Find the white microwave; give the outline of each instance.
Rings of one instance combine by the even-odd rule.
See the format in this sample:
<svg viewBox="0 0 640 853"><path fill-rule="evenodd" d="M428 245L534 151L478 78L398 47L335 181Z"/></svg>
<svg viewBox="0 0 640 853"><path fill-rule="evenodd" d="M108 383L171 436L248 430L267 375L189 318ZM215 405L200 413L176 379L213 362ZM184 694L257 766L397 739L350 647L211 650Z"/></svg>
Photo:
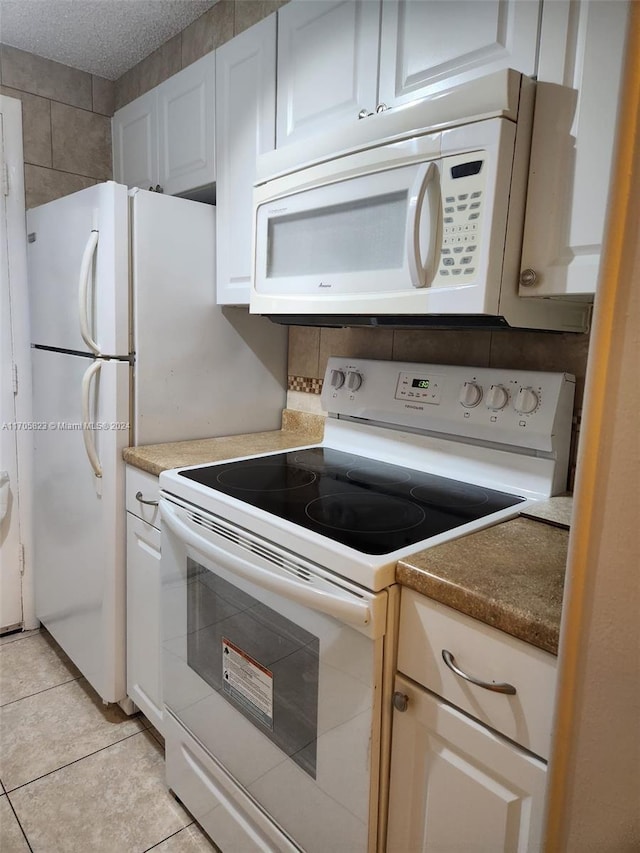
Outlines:
<svg viewBox="0 0 640 853"><path fill-rule="evenodd" d="M282 323L335 326L356 325L480 327L508 326L583 331L588 325L588 306L581 303L560 303L517 296L535 84L515 70L505 70L445 91L437 96L369 117L352 126L270 152L259 158L255 192L253 277L250 310Z"/></svg>

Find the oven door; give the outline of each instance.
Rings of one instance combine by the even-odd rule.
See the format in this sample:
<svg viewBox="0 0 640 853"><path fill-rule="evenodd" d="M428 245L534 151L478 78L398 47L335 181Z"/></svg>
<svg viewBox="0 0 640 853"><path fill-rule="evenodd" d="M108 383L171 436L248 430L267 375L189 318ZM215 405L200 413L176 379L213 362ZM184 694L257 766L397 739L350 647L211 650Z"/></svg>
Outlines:
<svg viewBox="0 0 640 853"><path fill-rule="evenodd" d="M387 592L372 594L245 531L176 499L161 499L164 620L164 700L170 722L167 737L167 776L169 784L221 848L249 850L364 851L375 848L375 810L369 806L377 801L383 641L386 624Z"/></svg>

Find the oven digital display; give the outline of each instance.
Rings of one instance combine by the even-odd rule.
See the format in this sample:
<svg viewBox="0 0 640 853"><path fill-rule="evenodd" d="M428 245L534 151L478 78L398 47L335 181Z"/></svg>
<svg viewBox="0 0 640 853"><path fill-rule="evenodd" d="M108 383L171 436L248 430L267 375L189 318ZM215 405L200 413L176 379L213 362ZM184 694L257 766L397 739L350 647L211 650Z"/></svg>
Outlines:
<svg viewBox="0 0 640 853"><path fill-rule="evenodd" d="M426 379L414 378L412 382L412 387L425 390L430 387L430 380Z"/></svg>

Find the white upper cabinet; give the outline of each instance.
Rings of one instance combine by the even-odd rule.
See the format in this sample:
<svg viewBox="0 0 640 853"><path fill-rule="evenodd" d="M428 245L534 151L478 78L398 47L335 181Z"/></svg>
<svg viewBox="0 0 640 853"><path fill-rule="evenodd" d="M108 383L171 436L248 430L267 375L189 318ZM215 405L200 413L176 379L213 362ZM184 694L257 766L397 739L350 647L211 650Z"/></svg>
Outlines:
<svg viewBox="0 0 640 853"><path fill-rule="evenodd" d="M438 0L369 0L293 0L278 12L277 147L370 114L436 93L442 89L510 66L529 75L536 74L540 0L457 0L451 3Z"/></svg>
<svg viewBox="0 0 640 853"><path fill-rule="evenodd" d="M216 51L216 128L217 172L216 200L217 212L217 304L249 304L253 210L253 188L257 156L275 147L276 38L276 15L273 14L225 44Z"/></svg>
<svg viewBox="0 0 640 853"><path fill-rule="evenodd" d="M130 103L116 112L112 121L114 179L120 183L145 189L154 188L158 180L157 90L154 89Z"/></svg>
<svg viewBox="0 0 640 853"><path fill-rule="evenodd" d="M139 187L143 189L160 188L167 194L177 195L213 183L215 179L214 102L215 74L215 54L210 53L115 113L112 120L114 180L130 187Z"/></svg>
<svg viewBox="0 0 640 853"><path fill-rule="evenodd" d="M215 182L214 103L215 93L215 54L211 52L167 80L158 88L159 128L159 182L165 193L174 195Z"/></svg>
<svg viewBox="0 0 640 853"><path fill-rule="evenodd" d="M360 110L373 111L376 105L380 0L294 0L278 11L278 46L277 147L311 136L339 123L356 120Z"/></svg>
<svg viewBox="0 0 640 853"><path fill-rule="evenodd" d="M457 0L453 2L438 0L382 0L382 16L380 50L379 100L388 106L394 106L433 94L442 89L506 68L512 68L528 75L535 75L540 4L537 0Z"/></svg>
<svg viewBox="0 0 640 853"><path fill-rule="evenodd" d="M538 80L522 260L520 296L576 296L594 294L596 289L608 196L628 10L628 4L617 0L593 0L577 3L566 0L544 3Z"/></svg>

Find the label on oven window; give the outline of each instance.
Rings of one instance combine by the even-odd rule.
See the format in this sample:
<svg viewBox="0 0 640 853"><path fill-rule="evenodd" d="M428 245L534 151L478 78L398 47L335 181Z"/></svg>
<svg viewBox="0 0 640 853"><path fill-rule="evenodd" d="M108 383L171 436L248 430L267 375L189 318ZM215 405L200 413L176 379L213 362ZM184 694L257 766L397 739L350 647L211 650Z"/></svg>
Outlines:
<svg viewBox="0 0 640 853"><path fill-rule="evenodd" d="M222 637L222 662L223 690L226 694L269 728L273 729L273 674L242 650L227 639Z"/></svg>

